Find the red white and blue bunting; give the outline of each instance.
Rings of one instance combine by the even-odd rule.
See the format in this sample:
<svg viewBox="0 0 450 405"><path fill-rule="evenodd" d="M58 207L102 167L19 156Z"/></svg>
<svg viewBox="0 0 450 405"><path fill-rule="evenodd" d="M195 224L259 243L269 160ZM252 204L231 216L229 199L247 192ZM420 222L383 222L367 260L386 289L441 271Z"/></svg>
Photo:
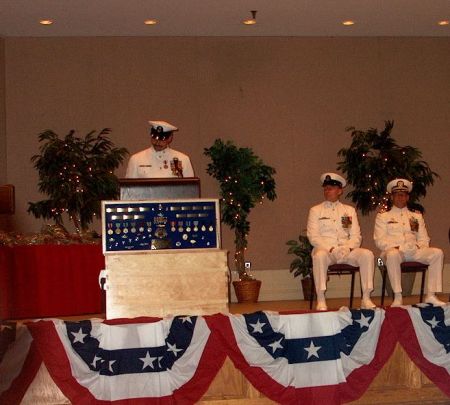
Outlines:
<svg viewBox="0 0 450 405"><path fill-rule="evenodd" d="M70 322L58 320L32 322L16 329L12 324L2 324L0 342L10 339L5 352L0 351L0 403L19 404L43 361L60 391L73 403L155 403L195 403L203 396L228 356L255 388L274 401L285 404L308 404L323 401L330 404L337 404L354 400L362 396L379 371L390 357L398 341L414 362L450 398L450 308L423 306L369 310L349 310L345 308L338 311L321 313L283 314L271 312L258 312L242 315L180 316L162 319L148 318Z"/></svg>

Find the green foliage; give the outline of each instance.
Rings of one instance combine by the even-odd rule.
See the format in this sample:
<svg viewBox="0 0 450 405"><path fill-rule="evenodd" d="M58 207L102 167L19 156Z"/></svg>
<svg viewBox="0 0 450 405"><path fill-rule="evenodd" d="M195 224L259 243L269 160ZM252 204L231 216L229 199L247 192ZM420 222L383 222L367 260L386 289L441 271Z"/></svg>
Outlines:
<svg viewBox="0 0 450 405"><path fill-rule="evenodd" d="M313 248L306 235L300 234L298 240L290 240L286 243L289 247L288 254L292 254L297 257L293 260L290 265L290 272L296 277L300 275L304 278L311 277L312 271L312 257L311 255Z"/></svg>
<svg viewBox="0 0 450 405"><path fill-rule="evenodd" d="M221 200L221 221L235 231L235 244L236 250L235 257L236 267L239 273L240 279L249 279L244 267L244 252L247 245L247 237L250 231L250 223L247 216L255 205L262 202L265 197L272 201L276 198L274 174L276 173L275 169L264 164L262 160L249 148L238 148L230 141L224 142L218 138L210 148L205 148L204 152L211 160L207 167L207 173L219 181Z"/></svg>
<svg viewBox="0 0 450 405"><path fill-rule="evenodd" d="M387 183L395 178L405 178L413 182L413 190L409 197L411 206L421 207L417 202L419 198L425 196L427 187L434 184L435 177L439 177L437 173L433 172L425 161L421 160L422 154L417 148L410 146L401 146L390 136L394 125L394 121L386 121L384 129L380 132L375 128L371 128L365 131L357 130L353 127L349 127L346 131L351 132L352 142L350 147L341 149L337 154L344 159L338 163L338 169L345 173L349 184L354 188L348 195L364 215L381 207L385 207L390 203L386 191Z"/></svg>
<svg viewBox="0 0 450 405"><path fill-rule="evenodd" d="M129 152L124 148L116 148L107 136L111 131L105 127L97 136L93 130L82 139L74 135L76 131L72 130L62 139L50 129L39 134L40 154L34 155L31 159L39 175L39 191L47 195L49 199L36 202L30 202L28 212L32 214L37 218L51 219L61 226L63 222L62 214L67 213L72 220L77 230L86 230L95 215L100 215L100 200L116 199L118 195L118 181L113 172L123 161Z"/></svg>

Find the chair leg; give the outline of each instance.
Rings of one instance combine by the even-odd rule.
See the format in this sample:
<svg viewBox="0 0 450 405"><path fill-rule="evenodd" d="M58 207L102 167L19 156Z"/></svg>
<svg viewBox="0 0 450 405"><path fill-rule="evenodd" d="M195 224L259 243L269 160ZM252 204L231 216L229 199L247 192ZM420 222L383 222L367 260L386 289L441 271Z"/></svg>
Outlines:
<svg viewBox="0 0 450 405"><path fill-rule="evenodd" d="M423 300L424 290L425 276L426 269L422 271L421 289L420 292L420 301L422 304Z"/></svg>
<svg viewBox="0 0 450 405"><path fill-rule="evenodd" d="M383 306L384 302L385 293L386 283L387 269L382 267L380 267L380 268L382 275L382 285L381 298L381 302L380 306Z"/></svg>
<svg viewBox="0 0 450 405"><path fill-rule="evenodd" d="M355 280L355 273L354 270L351 274L351 283L350 300L350 310L353 306L354 288Z"/></svg>

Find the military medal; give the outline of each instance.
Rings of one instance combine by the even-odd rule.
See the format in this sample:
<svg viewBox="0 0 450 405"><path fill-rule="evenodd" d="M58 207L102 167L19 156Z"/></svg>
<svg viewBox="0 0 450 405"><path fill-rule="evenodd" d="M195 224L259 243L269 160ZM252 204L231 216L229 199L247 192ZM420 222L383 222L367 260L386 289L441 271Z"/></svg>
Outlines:
<svg viewBox="0 0 450 405"><path fill-rule="evenodd" d="M176 230L176 226L175 228L176 221L171 221L171 229L170 227L171 232L175 232Z"/></svg>
<svg viewBox="0 0 450 405"><path fill-rule="evenodd" d="M184 230L183 225L183 221L179 221L178 223L179 227L178 225L178 230L179 232L183 232Z"/></svg>
<svg viewBox="0 0 450 405"><path fill-rule="evenodd" d="M417 218L411 217L409 219L410 228L412 232L418 232L419 228L419 223Z"/></svg>
<svg viewBox="0 0 450 405"><path fill-rule="evenodd" d="M107 232L110 236L111 235L114 233L112 229L112 224L110 223L108 223L108 228Z"/></svg>
<svg viewBox="0 0 450 405"><path fill-rule="evenodd" d="M115 232L117 235L121 234L120 223L117 223L115 224L116 228Z"/></svg>
<svg viewBox="0 0 450 405"><path fill-rule="evenodd" d="M131 229L131 233L136 233L136 226L135 228L136 224L137 223L131 223L132 228Z"/></svg>
<svg viewBox="0 0 450 405"><path fill-rule="evenodd" d="M198 231L198 221L193 221L194 227L193 229L195 233L196 232Z"/></svg>
<svg viewBox="0 0 450 405"><path fill-rule="evenodd" d="M190 221L186 221L186 232L190 232L191 230L190 224L191 225Z"/></svg>
<svg viewBox="0 0 450 405"><path fill-rule="evenodd" d="M341 223L343 228L346 229L350 228L352 224L352 217L345 214L345 215L341 217Z"/></svg>

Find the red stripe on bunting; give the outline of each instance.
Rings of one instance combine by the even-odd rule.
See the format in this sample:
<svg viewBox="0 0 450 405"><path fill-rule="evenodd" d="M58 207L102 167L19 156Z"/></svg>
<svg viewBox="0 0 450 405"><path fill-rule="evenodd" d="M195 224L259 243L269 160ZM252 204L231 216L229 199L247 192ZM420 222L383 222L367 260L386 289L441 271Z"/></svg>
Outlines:
<svg viewBox="0 0 450 405"><path fill-rule="evenodd" d="M339 404L357 399L361 397L375 377L390 357L395 347L396 340L389 327L384 321L380 334L380 338L374 358L371 363L352 372L347 378L347 382L335 385L299 388L282 386L268 375L261 368L249 365L238 346L228 317L223 315L216 315L211 321L211 327L221 338L223 346L236 367L240 370L256 389L271 399L282 404Z"/></svg>
<svg viewBox="0 0 450 405"><path fill-rule="evenodd" d="M402 308L391 308L386 309L386 317L389 322L392 323L394 333L396 333L399 342L410 358L429 379L437 386L450 398L450 377L445 368L436 365L428 361L423 355L411 319L407 310Z"/></svg>
<svg viewBox="0 0 450 405"><path fill-rule="evenodd" d="M385 319L381 327L381 329L376 350L373 360L367 365L365 365L353 371L347 378L346 383L341 383L340 386L342 402L348 402L353 401L361 397L366 391L374 379L389 359L395 349L397 340L391 324Z"/></svg>
<svg viewBox="0 0 450 405"><path fill-rule="evenodd" d="M222 366L226 357L225 352L220 348L217 336L211 333L208 340L193 378L169 396L153 398L132 398L124 400L110 401L98 400L72 376L69 361L52 321L39 321L28 326L50 374L61 391L72 403L81 404L103 404L112 403L120 405L125 404L153 404L157 405L188 404L197 402L204 394ZM140 318L131 320L121 320L124 324L133 323L154 322L155 318ZM117 324L122 323L114 319L107 324Z"/></svg>
<svg viewBox="0 0 450 405"><path fill-rule="evenodd" d="M0 404L6 404L11 405L20 404L28 388L33 381L42 363L42 360L34 341L30 344L29 350L21 371L17 377L12 381L11 385L7 390L0 394Z"/></svg>

